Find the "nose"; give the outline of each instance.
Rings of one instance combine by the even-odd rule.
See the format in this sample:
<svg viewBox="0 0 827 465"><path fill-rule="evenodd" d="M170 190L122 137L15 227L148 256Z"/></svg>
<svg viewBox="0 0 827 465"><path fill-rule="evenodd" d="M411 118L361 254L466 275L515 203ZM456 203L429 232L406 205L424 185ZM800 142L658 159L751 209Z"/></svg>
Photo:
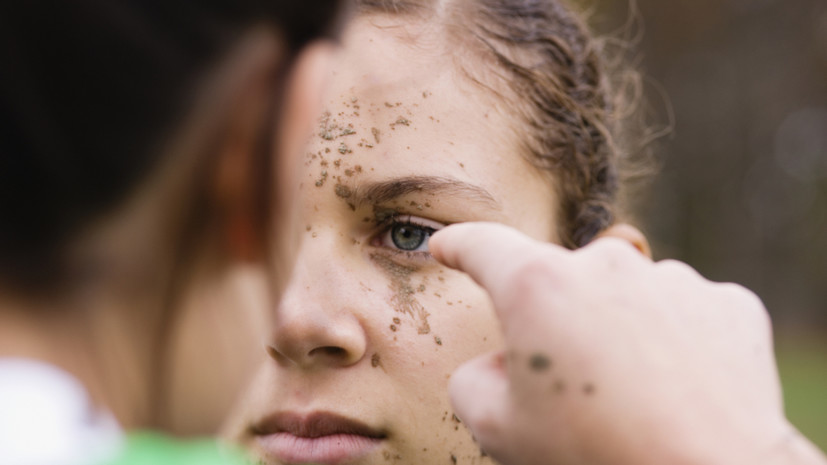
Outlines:
<svg viewBox="0 0 827 465"><path fill-rule="evenodd" d="M275 312L271 343L268 348L268 354L280 364L298 366L302 368L333 367L343 367L355 364L365 356L367 343L366 333L358 316L353 310L356 299L354 292L348 292L358 280L352 273L342 268L342 260L337 260L335 255L320 253L319 249L308 252L307 245L302 245L293 275Z"/></svg>

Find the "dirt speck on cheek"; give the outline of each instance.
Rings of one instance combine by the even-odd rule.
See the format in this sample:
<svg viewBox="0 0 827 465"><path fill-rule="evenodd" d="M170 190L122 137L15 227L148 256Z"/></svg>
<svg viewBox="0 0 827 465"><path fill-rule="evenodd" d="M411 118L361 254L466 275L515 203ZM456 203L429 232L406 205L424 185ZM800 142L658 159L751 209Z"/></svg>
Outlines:
<svg viewBox="0 0 827 465"><path fill-rule="evenodd" d="M418 334L429 334L431 330L428 320L429 314L426 310L415 297L415 291L411 284L411 274L417 270L417 268L396 263L388 257L380 254L372 254L371 257L386 273L389 277L391 282L390 286L393 292L391 299L391 304L396 311L411 318L415 324Z"/></svg>

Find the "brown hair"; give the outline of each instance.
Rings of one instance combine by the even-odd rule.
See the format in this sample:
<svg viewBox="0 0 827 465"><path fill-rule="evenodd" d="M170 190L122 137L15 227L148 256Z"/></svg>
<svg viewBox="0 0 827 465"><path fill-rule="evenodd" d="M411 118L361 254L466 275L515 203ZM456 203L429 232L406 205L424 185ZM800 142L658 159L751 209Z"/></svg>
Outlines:
<svg viewBox="0 0 827 465"><path fill-rule="evenodd" d="M560 223L558 234L563 245L573 248L585 245L620 216L622 207L622 166L628 161L630 153L621 147L621 141L630 140L625 134L631 120L628 95L639 97L639 75L619 67L611 73L603 42L595 39L582 18L569 6L558 0L357 0L359 14L408 14L426 20L437 20L446 26L446 30L493 65L490 70L484 67L463 68L463 72L474 81L503 98L518 119L523 151L534 165L553 173L560 201L558 216Z"/></svg>

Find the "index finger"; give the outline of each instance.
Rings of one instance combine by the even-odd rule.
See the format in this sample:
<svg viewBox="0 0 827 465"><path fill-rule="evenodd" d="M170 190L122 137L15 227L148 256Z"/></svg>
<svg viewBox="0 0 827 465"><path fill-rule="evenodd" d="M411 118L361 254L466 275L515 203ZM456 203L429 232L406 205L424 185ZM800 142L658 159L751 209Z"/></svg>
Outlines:
<svg viewBox="0 0 827 465"><path fill-rule="evenodd" d="M534 273L520 273L528 267L539 266L552 273L542 273L541 279L554 274L554 269L562 269L562 262L567 261L569 252L561 247L537 241L508 226L494 223L463 223L449 226L435 233L429 241L429 249L432 256L445 265L469 274L473 280L487 290L492 299L499 318L505 324L509 323L502 312L514 312L524 307L513 304L513 299L519 296L521 288L533 286L534 282L526 282Z"/></svg>

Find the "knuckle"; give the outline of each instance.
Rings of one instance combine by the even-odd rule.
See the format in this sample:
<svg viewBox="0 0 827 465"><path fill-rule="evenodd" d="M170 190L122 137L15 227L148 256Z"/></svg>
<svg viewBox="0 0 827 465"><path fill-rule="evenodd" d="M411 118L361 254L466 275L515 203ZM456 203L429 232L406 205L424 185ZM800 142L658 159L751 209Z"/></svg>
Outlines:
<svg viewBox="0 0 827 465"><path fill-rule="evenodd" d="M754 292L741 285L734 283L717 283L719 292L724 293L732 308L749 314L755 323L768 330L771 326L771 321L770 316L759 296Z"/></svg>
<svg viewBox="0 0 827 465"><path fill-rule="evenodd" d="M584 254L588 255L606 264L611 268L615 269L620 268L626 268L632 265L643 261L643 257L632 245L625 241L613 238L605 238L594 242L583 249Z"/></svg>
<svg viewBox="0 0 827 465"><path fill-rule="evenodd" d="M667 259L661 261L656 264L661 273L670 276L685 279L697 279L704 280L704 279L697 270L685 263L674 259Z"/></svg>

